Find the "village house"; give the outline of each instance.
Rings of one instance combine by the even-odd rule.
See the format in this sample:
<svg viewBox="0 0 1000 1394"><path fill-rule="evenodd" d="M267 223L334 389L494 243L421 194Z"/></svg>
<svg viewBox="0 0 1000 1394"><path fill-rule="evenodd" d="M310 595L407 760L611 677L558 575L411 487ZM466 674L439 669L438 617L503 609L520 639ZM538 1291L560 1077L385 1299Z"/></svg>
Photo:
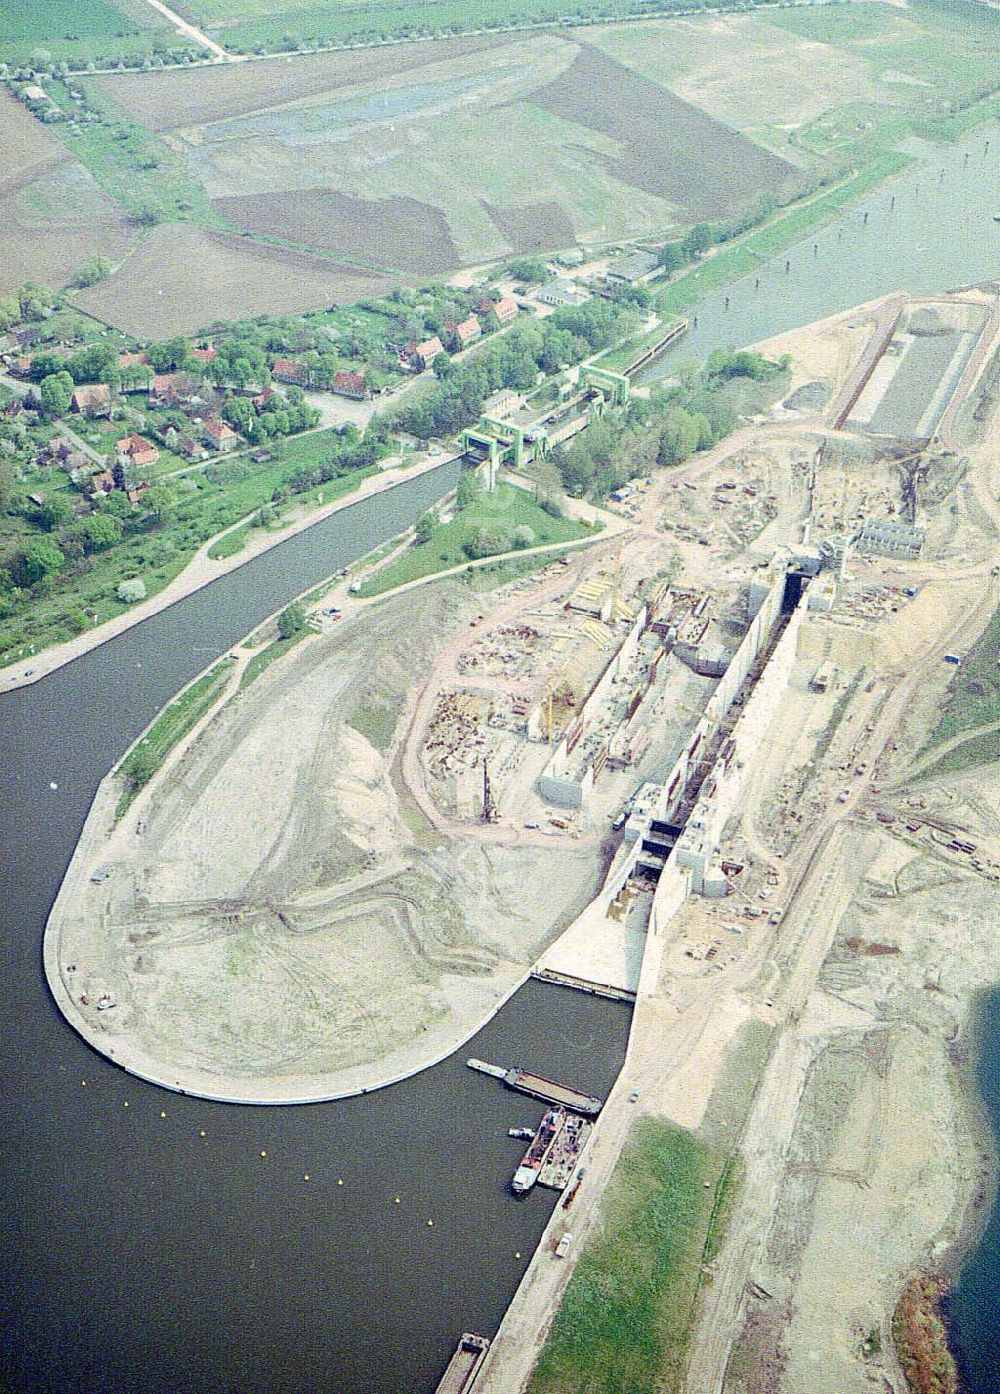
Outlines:
<svg viewBox="0 0 1000 1394"><path fill-rule="evenodd" d="M239 435L225 422L218 418L210 418L202 424L203 437L210 446L219 452L227 452L236 448L240 440Z"/></svg>
<svg viewBox="0 0 1000 1394"><path fill-rule="evenodd" d="M132 433L116 442L116 450L119 456L126 456L131 460L132 464L138 467L145 467L156 463L159 458L159 451L153 443L137 433Z"/></svg>
<svg viewBox="0 0 1000 1394"><path fill-rule="evenodd" d="M490 323L501 327L512 322L518 316L519 308L517 301L511 296L506 296L497 301L485 300L478 306L478 313L487 318Z"/></svg>
<svg viewBox="0 0 1000 1394"><path fill-rule="evenodd" d="M110 494L114 491L115 483L113 476L109 471L101 471L94 474L91 478L90 483L95 494L100 493Z"/></svg>
<svg viewBox="0 0 1000 1394"><path fill-rule="evenodd" d="M369 394L364 373L345 370L336 370L331 385L331 390L336 394L363 401Z"/></svg>
<svg viewBox="0 0 1000 1394"><path fill-rule="evenodd" d="M538 291L535 298L541 303L551 307L558 308L567 306L575 307L587 302L591 298L590 293L582 289L572 282L564 278L556 278Z"/></svg>
<svg viewBox="0 0 1000 1394"><path fill-rule="evenodd" d="M191 352L191 356L201 364L206 365L212 362L218 355L218 351L213 347L210 346L205 348L192 348Z"/></svg>
<svg viewBox="0 0 1000 1394"><path fill-rule="evenodd" d="M71 397L71 407L73 411L88 417L109 416L111 409L112 401L110 389L106 384L100 383L77 386Z"/></svg>
<svg viewBox="0 0 1000 1394"><path fill-rule="evenodd" d="M69 458L73 450L72 444L63 437L56 436L51 439L41 448L38 458L38 463L43 465L48 464L62 464Z"/></svg>
<svg viewBox="0 0 1000 1394"><path fill-rule="evenodd" d="M145 353L140 351L126 351L124 350L119 353L118 360L118 367L120 371L126 372L131 369L143 366L149 366L147 357Z"/></svg>
<svg viewBox="0 0 1000 1394"><path fill-rule="evenodd" d="M288 359L277 359L272 366L271 371L272 376L276 381L303 387L308 386L308 373L305 367L296 360Z"/></svg>
<svg viewBox="0 0 1000 1394"><path fill-rule="evenodd" d="M276 395L273 389L269 386L265 386L262 390L251 398L252 405L258 412L266 408L269 403L274 399Z"/></svg>
<svg viewBox="0 0 1000 1394"><path fill-rule="evenodd" d="M467 347L481 337L482 327L478 319L473 315L460 322L446 322L445 329L450 348L457 352Z"/></svg>
<svg viewBox="0 0 1000 1394"><path fill-rule="evenodd" d="M169 407L176 407L190 402L194 393L194 386L190 375L182 371L155 375L149 389L149 404Z"/></svg>
<svg viewBox="0 0 1000 1394"><path fill-rule="evenodd" d="M609 286L620 285L638 285L654 273L658 266L657 256L652 253L638 252L620 258L610 264L606 279Z"/></svg>
<svg viewBox="0 0 1000 1394"><path fill-rule="evenodd" d="M33 358L29 355L20 355L13 359L9 366L12 375L19 378L27 378L30 374Z"/></svg>
<svg viewBox="0 0 1000 1394"><path fill-rule="evenodd" d="M430 367L436 357L445 351L442 342L436 335L420 343L411 342L406 345L400 358L401 365L413 371L420 372Z"/></svg>
<svg viewBox="0 0 1000 1394"><path fill-rule="evenodd" d="M128 500L133 506L137 505L143 492L150 487L148 481L142 481L133 488L127 490L127 496Z"/></svg>
<svg viewBox="0 0 1000 1394"><path fill-rule="evenodd" d="M205 458L207 453L202 443L191 436L178 434L169 448L186 459L197 460Z"/></svg>

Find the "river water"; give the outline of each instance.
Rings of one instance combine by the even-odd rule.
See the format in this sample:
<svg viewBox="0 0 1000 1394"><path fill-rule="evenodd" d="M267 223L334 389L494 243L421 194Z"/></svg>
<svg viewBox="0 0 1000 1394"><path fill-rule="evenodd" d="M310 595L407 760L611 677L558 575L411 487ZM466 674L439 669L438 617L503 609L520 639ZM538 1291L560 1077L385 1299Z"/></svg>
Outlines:
<svg viewBox="0 0 1000 1394"><path fill-rule="evenodd" d="M40 960L41 932L99 780L180 685L292 596L399 531L455 481L454 465L343 511L31 687L0 697L0 963L6 1011L0 1037L3 1192L0 1202L0 1374L21 1394L429 1394L461 1330L494 1332L555 1201L541 1192L516 1203L506 1188L518 1148L505 1137L509 1125L536 1122L543 1110L464 1068L466 1054L543 1069L592 1092L606 1092L621 1064L629 1019L627 1007L532 983L525 987L466 1050L413 1080L355 1101L284 1109L241 1108L181 1098L142 1084L91 1052L60 1017L44 986ZM762 270L759 293L751 280L698 306L698 327L677 350L686 358L769 335L896 288L939 289L998 274L998 240L991 221L997 189L995 130L989 155L981 132L963 146L934 149L931 165L898 181L893 213L885 188L833 226ZM1000 1329L993 1297L1000 1263L1000 1225L995 1223L963 1280L954 1315L973 1394L995 1394ZM995 1083L1000 1045L1000 1020L988 1033L983 1068Z"/></svg>

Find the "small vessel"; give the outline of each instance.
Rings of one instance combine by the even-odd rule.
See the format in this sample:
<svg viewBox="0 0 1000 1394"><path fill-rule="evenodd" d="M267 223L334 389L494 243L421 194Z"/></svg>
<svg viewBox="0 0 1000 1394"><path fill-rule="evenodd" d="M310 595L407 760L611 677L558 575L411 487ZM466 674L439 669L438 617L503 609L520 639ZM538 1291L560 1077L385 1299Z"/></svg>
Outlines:
<svg viewBox="0 0 1000 1394"><path fill-rule="evenodd" d="M535 1136L535 1130L529 1127L524 1126L520 1127L513 1127L508 1129L508 1137L521 1140L533 1140Z"/></svg>
<svg viewBox="0 0 1000 1394"><path fill-rule="evenodd" d="M543 1165L554 1143L564 1126L566 1115L564 1110L556 1108L546 1112L537 1131L512 1179L512 1190L517 1195L526 1194L536 1183Z"/></svg>

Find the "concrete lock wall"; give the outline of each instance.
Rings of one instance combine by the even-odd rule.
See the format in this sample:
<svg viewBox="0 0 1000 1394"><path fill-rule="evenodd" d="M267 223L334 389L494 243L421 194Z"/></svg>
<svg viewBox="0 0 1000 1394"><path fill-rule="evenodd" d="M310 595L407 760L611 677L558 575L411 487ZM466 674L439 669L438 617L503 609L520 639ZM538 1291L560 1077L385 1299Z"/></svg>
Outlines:
<svg viewBox="0 0 1000 1394"><path fill-rule="evenodd" d="M570 759L567 738L563 736L535 783L538 792L547 801L564 808L581 808L593 788L594 778L592 765L587 765L575 779L566 775L566 769ZM634 658L648 620L648 608L644 603L632 624L625 638L611 659L580 711L579 718L583 723L585 733L588 722L608 696L621 671Z"/></svg>

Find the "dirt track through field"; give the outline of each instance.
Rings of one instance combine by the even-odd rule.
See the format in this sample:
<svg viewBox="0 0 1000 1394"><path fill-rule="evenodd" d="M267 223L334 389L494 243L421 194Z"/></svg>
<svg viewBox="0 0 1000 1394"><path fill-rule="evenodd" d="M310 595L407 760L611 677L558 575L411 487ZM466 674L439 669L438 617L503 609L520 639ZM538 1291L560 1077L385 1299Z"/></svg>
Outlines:
<svg viewBox="0 0 1000 1394"><path fill-rule="evenodd" d="M550 113L618 140L623 153L616 159L604 157L607 170L622 181L663 198L697 218L721 217L736 207L751 205L761 194L790 192L799 178L791 166L660 87L619 64L585 42L573 64L563 75L531 95L530 102Z"/></svg>

